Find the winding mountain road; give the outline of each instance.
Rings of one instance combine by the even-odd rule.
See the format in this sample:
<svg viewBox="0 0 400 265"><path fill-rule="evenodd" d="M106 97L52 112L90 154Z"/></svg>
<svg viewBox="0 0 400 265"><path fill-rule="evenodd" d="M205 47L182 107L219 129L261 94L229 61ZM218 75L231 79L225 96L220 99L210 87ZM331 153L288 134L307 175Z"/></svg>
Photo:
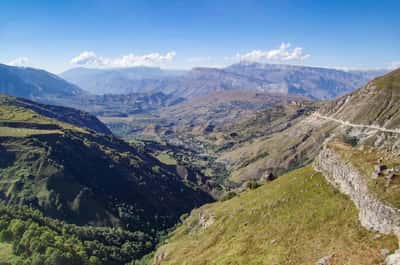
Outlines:
<svg viewBox="0 0 400 265"><path fill-rule="evenodd" d="M400 134L400 130L399 128L395 129L389 129L375 125L367 125L350 123L350 122L326 116L321 114L317 112L316 112L312 114L313 116L318 118L335 122L342 124L342 125L356 128L369 129L376 130L389 133L393 133Z"/></svg>

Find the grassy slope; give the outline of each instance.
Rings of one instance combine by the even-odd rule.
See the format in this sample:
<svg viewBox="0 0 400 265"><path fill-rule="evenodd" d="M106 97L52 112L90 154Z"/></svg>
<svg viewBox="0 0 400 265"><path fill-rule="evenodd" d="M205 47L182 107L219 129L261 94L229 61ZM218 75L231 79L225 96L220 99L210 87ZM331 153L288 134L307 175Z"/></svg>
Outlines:
<svg viewBox="0 0 400 265"><path fill-rule="evenodd" d="M321 113L330 116L334 115L335 118L341 119L360 124L377 124L389 128L398 128L400 125L400 110L399 106L400 94L400 68L388 74L377 78L371 81L365 86L348 95L331 102L321 109Z"/></svg>
<svg viewBox="0 0 400 265"><path fill-rule="evenodd" d="M12 252L12 245L7 243L0 243L0 265L5 264L11 263L15 257Z"/></svg>
<svg viewBox="0 0 400 265"><path fill-rule="evenodd" d="M0 94L0 124L9 121L24 123L28 122L42 125L47 124L53 125L56 124L63 128L69 129L74 128L75 130L84 128L104 134L111 134L108 128L94 116L82 111L60 106L46 105L20 98L13 97Z"/></svg>
<svg viewBox="0 0 400 265"><path fill-rule="evenodd" d="M43 211L46 215L77 224L116 225L130 226L134 229L145 226L149 230L172 225L178 220L180 215L205 202L211 201L211 197L203 192L187 186L183 183L177 173L145 152L112 136L107 136L41 115L29 108L22 107L16 97L0 96L0 199L10 203L30 205ZM49 113L43 104L41 113Z"/></svg>
<svg viewBox="0 0 400 265"><path fill-rule="evenodd" d="M30 109L22 107L18 105L18 99L11 97L0 95L0 136L26 137L31 135L50 134L62 134L61 129L69 129L81 132L86 132L86 130L64 122L55 120L44 116Z"/></svg>
<svg viewBox="0 0 400 265"><path fill-rule="evenodd" d="M392 237L378 237L361 227L358 221L356 209L348 199L328 185L321 174L314 172L310 166L290 172L277 180L252 191L247 191L228 201L211 204L205 206L192 212L189 218L171 235L166 244L157 251L155 260L162 259L158 264L188 264L192 265L209 264L249 264L314 264L320 257L335 253L333 264L377 264L383 260L378 251L383 248L396 249L396 239ZM205 229L199 225L199 215L208 216L208 220L215 218L215 222Z"/></svg>

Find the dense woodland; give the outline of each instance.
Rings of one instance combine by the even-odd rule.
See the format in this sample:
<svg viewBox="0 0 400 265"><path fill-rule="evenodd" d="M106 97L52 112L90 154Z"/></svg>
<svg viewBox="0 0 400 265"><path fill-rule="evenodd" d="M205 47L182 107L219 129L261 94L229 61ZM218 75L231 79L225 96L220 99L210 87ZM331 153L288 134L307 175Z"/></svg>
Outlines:
<svg viewBox="0 0 400 265"><path fill-rule="evenodd" d="M143 232L131 232L118 228L79 226L73 225L43 216L40 212L27 207L7 206L0 204L0 241L4 243L8 243L12 244L13 253L16 257L10 265L43 265L47 264L58 265L88 265L113 264L117 265L122 264L140 264L134 262L146 253L150 252L156 242L155 235L144 234ZM9 264L7 263L0 263L3 265Z"/></svg>

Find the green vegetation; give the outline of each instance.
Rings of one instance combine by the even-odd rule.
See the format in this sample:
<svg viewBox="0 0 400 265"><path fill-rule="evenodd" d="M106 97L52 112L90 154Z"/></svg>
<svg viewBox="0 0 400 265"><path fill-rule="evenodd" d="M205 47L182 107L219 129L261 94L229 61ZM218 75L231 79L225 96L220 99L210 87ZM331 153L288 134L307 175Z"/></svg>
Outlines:
<svg viewBox="0 0 400 265"><path fill-rule="evenodd" d="M107 127L103 124L95 117L87 113L77 110L65 107L48 105L41 104L27 100L4 95L0 95L0 126L16 127L20 128L41 129L51 128L52 130L57 129L69 129L78 130L84 133L88 129L100 133L107 134L111 134Z"/></svg>
<svg viewBox="0 0 400 265"><path fill-rule="evenodd" d="M4 243L0 242L0 263L1 265L12 264L16 258L13 254L12 251L12 244L8 243Z"/></svg>
<svg viewBox="0 0 400 265"><path fill-rule="evenodd" d="M150 237L140 232L131 232L120 229L70 225L60 221L45 217L39 212L26 207L13 207L0 205L0 255L0 264L25 265L76 265L127 264L138 259L146 253L150 251L154 243Z"/></svg>
<svg viewBox="0 0 400 265"><path fill-rule="evenodd" d="M0 221L0 231L4 242L12 245L13 254L21 260L12 264L36 265L59 264L99 264L122 265L137 259L150 252L167 229L174 226L182 214L207 202L213 201L212 197L205 192L184 182L172 166L162 163L144 149L144 144L131 145L111 135L100 134L91 129L84 129L75 125L93 119L78 111L43 105L10 97L0 96L0 176L0 199L12 208L1 207ZM72 123L57 119L60 110L66 111L66 119ZM14 222L21 228L21 232L13 233ZM21 208L13 208L17 205L26 206ZM41 238L42 234L47 234L46 238Z"/></svg>
<svg viewBox="0 0 400 265"><path fill-rule="evenodd" d="M166 152L160 152L156 157L159 161L165 164L170 165L177 165L177 161L170 155Z"/></svg>
<svg viewBox="0 0 400 265"><path fill-rule="evenodd" d="M383 247L392 250L396 249L397 241L394 236L377 236L363 228L359 223L357 210L351 201L328 184L322 175L314 171L309 166L291 172L270 183L264 185L255 190L246 191L227 201L206 205L193 211L180 227L173 232L165 245L160 247L155 255L156 264L180 265L185 264L192 265L209 264L218 265L229 264L233 265L246 264L291 264L295 265L306 264L313 264L323 256L334 254L332 264L357 264L370 265L381 263L383 258L379 252Z"/></svg>
<svg viewBox="0 0 400 265"><path fill-rule="evenodd" d="M4 136L17 137L25 137L33 135L48 134L58 134L63 133L59 130L44 130L32 129L20 128L16 128L6 127L0 126L0 137Z"/></svg>

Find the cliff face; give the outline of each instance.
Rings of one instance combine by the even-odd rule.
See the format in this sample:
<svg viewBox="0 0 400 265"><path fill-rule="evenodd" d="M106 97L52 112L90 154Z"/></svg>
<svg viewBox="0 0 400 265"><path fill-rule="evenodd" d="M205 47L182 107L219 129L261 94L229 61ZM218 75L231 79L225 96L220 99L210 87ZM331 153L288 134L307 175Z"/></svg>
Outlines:
<svg viewBox="0 0 400 265"><path fill-rule="evenodd" d="M393 234L400 238L400 209L391 207L375 198L368 189L367 178L363 175L347 161L343 160L339 154L325 146L316 158L313 165L315 169L323 174L328 182L345 194L349 196L359 210L359 220L362 226L368 229L385 234ZM388 256L385 261L387 265L400 265L400 249L393 254Z"/></svg>
<svg viewBox="0 0 400 265"><path fill-rule="evenodd" d="M314 169L323 173L328 182L335 186L343 193L349 196L359 210L359 219L362 225L368 229L376 231L385 234L394 234L400 237L400 210L389 206L380 201L373 196L368 189L367 180L362 174L349 163L345 161L337 154L332 150L327 147L325 147L316 158L314 162Z"/></svg>

